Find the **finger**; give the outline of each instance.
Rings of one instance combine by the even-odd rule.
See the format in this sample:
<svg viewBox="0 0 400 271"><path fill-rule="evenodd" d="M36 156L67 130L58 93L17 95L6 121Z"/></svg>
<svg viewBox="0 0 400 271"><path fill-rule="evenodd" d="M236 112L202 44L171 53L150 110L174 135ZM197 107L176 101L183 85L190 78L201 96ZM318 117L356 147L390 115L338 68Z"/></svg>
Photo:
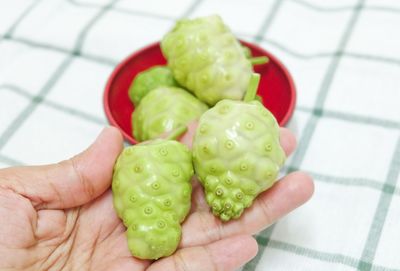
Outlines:
<svg viewBox="0 0 400 271"><path fill-rule="evenodd" d="M188 124L188 129L186 133L182 135L181 139L180 137L180 142L184 144L190 149L192 149L192 144L195 133L198 125L198 121L192 121L192 122Z"/></svg>
<svg viewBox="0 0 400 271"><path fill-rule="evenodd" d="M89 232L95 233L98 241L102 242L103 240L108 239L112 240L116 237L114 236L125 235L126 228L122 226L122 221L118 217L114 208L113 204L113 200L111 188L99 197L88 205L84 205L80 210L80 222L79 226L81 230L82 234L82 239L88 238L84 236ZM98 227L94 227L95 224Z"/></svg>
<svg viewBox="0 0 400 271"><path fill-rule="evenodd" d="M36 212L29 201L25 198L17 194L10 190L4 189L0 189L0 251L2 246L5 248L24 249L37 243L34 234L37 225L37 217Z"/></svg>
<svg viewBox="0 0 400 271"><path fill-rule="evenodd" d="M98 270L121 271L132 271L147 270L147 268L151 262L150 260L142 260L135 257L131 254L128 248L128 244L126 236L125 231L123 231L118 235L103 241L99 241L101 245L96 249L96 253L91 257L92 266L92 270ZM121 225L122 229L124 227Z"/></svg>
<svg viewBox="0 0 400 271"><path fill-rule="evenodd" d="M296 139L294 135L289 129L285 128L280 128L280 143L286 155L286 156L290 156L293 152L295 149L297 144Z"/></svg>
<svg viewBox="0 0 400 271"><path fill-rule="evenodd" d="M183 224L183 234L180 246L182 247L202 245L211 242L239 234L253 234L258 232L275 222L279 218L287 214L307 201L313 193L314 188L312 180L309 176L301 172L296 172L284 177L271 188L258 196L251 207L245 210L240 219L231 221L226 223L222 222L209 211L201 211L191 214Z"/></svg>
<svg viewBox="0 0 400 271"><path fill-rule="evenodd" d="M109 127L104 129L94 143L86 150L80 154L70 159L57 164L43 166L27 167L17 167L0 170L0 186L8 188L22 195L30 200L36 209L60 209L69 208L81 205L95 198L101 194L110 186L112 177L113 166L117 157L122 149L122 137L120 133L116 128Z"/></svg>
<svg viewBox="0 0 400 271"><path fill-rule="evenodd" d="M241 235L222 240L202 246L181 249L171 256L160 260L156 262L147 269L149 271L162 271L166 270L177 271L196 271L213 270L228 271L235 270L253 258L256 254L258 249L256 241L251 236Z"/></svg>
<svg viewBox="0 0 400 271"><path fill-rule="evenodd" d="M134 271L145 270L145 268L149 265L149 261L142 261L135 258L131 256L129 256L125 258L119 258L115 261L105 268L103 267L105 266L99 266L100 269L93 269L96 270L119 271Z"/></svg>

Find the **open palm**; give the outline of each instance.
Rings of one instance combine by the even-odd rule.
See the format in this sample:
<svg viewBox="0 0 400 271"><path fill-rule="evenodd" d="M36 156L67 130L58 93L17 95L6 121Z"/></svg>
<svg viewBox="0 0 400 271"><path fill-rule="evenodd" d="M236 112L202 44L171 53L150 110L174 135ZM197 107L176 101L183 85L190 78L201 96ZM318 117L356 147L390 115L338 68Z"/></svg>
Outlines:
<svg viewBox="0 0 400 271"><path fill-rule="evenodd" d="M113 165L122 148L122 139L120 134L115 128L106 128L96 141L89 149L67 161L52 165L36 167L17 167L0 170L0 270L147 270L151 271L164 270L234 270L255 256L258 247L251 235L261 230L309 199L313 191L312 181L307 175L297 172L284 177L270 189L259 196L251 208L247 209L240 219L223 224L211 214L205 202L202 189L196 180L193 180L192 208L183 225L183 234L179 249L173 255L154 262L140 260L132 257L128 249L125 233L125 228L113 209L112 196L110 189ZM287 154L291 153L295 146L294 137L285 129L281 129L281 143Z"/></svg>

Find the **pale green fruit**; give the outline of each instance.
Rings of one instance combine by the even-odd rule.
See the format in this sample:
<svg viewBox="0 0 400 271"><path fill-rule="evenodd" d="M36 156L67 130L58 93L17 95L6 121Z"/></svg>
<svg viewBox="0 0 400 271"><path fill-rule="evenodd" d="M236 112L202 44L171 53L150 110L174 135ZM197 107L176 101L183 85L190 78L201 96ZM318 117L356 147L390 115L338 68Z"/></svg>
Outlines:
<svg viewBox="0 0 400 271"><path fill-rule="evenodd" d="M171 70L165 66L154 66L138 74L133 81L129 89L129 96L134 105L138 106L142 98L148 94L152 90L158 87L165 86L179 86L173 77Z"/></svg>
<svg viewBox="0 0 400 271"><path fill-rule="evenodd" d="M199 99L210 105L215 105L219 100L226 99L241 100L245 92L253 70L251 63L246 57L245 52L239 42L228 28L222 21L221 17L215 15L191 20L185 19L178 21L176 25L170 32L166 34L161 43L162 52L167 59L174 76L178 83L194 93Z"/></svg>
<svg viewBox="0 0 400 271"><path fill-rule="evenodd" d="M136 140L143 141L159 137L161 134L169 132L181 126L187 126L188 123L199 118L208 108L208 106L197 99L192 95L183 89L172 87L160 87L153 90L147 95L142 100L138 107L133 111L132 118L133 134Z"/></svg>
<svg viewBox="0 0 400 271"><path fill-rule="evenodd" d="M257 195L269 188L273 185L284 162L285 155L279 141L279 127L273 115L257 101L247 102L227 100L222 100L201 116L193 143L193 160L196 173L205 190L206 200L215 215L226 221L240 217L244 209L250 206Z"/></svg>
<svg viewBox="0 0 400 271"><path fill-rule="evenodd" d="M181 238L181 224L191 208L191 178L193 174L192 159L191 153L186 146L176 141L159 139L125 148L119 157L114 167L112 187L114 207L118 215L122 220L127 229L128 246L133 256L142 259L156 259L170 255L176 250Z"/></svg>

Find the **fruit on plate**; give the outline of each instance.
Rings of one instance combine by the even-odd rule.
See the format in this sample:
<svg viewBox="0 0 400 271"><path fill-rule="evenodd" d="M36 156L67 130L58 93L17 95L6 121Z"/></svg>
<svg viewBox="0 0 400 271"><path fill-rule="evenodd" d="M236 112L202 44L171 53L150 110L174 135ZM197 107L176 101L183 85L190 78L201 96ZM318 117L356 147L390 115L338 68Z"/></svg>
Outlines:
<svg viewBox="0 0 400 271"><path fill-rule="evenodd" d="M175 78L179 84L191 91L201 100L211 106L223 99L241 100L249 83L250 77L253 71L252 65L249 59L247 59L244 51L241 45L229 29L223 22L220 16L214 14L213 16L203 17L195 19L185 19L179 20L173 29L165 35L161 42L161 48L163 53L166 58Z"/></svg>
<svg viewBox="0 0 400 271"><path fill-rule="evenodd" d="M194 137L193 146L193 160L196 174L205 190L206 200L213 213L224 221L240 217L244 209L250 206L257 195L269 188L274 184L279 171L285 160L285 155L279 140L279 127L275 118L260 102L254 99L255 94L259 80L259 76L253 75L244 101L222 100L202 115Z"/></svg>
<svg viewBox="0 0 400 271"><path fill-rule="evenodd" d="M165 86L179 86L173 77L171 70L165 66L154 66L138 74L133 81L129 89L129 98L136 107L140 103L141 99L145 96L152 90L158 87Z"/></svg>
<svg viewBox="0 0 400 271"><path fill-rule="evenodd" d="M160 136L164 133L170 132L180 126L185 126L190 122L197 119L208 109L207 105L197 99L191 94L183 89L175 87L158 87L146 95L142 100L139 105L134 111L132 115L133 136L139 141L143 141L156 138Z"/></svg>
<svg viewBox="0 0 400 271"><path fill-rule="evenodd" d="M127 229L128 246L133 256L142 259L156 259L170 255L176 250L181 238L181 224L190 210L191 204L191 195L192 187L190 182L193 174L192 159L191 153L186 146L174 140L156 139L156 140L138 144L125 148L119 157L114 167L112 187L114 207L118 215L122 220Z"/></svg>

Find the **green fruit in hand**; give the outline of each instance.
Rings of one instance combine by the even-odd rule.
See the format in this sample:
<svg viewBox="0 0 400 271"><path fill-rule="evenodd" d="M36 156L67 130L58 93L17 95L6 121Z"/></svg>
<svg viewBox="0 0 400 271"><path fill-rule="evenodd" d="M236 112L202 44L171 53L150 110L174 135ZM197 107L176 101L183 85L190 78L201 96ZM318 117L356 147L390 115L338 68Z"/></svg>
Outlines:
<svg viewBox="0 0 400 271"><path fill-rule="evenodd" d="M208 109L207 105L203 103L186 91L182 89L174 87L160 87L153 90L147 95L144 97L139 105L132 114L132 119L133 135L138 141L142 141L159 137L163 133L171 131L180 126L185 126L190 122L198 118Z"/></svg>
<svg viewBox="0 0 400 271"><path fill-rule="evenodd" d="M215 215L226 221L240 217L244 209L250 206L257 195L272 186L276 179L279 171L285 160L285 155L279 141L279 127L273 115L258 101L247 102L228 100L222 100L202 115L193 142L193 160L196 173L205 190L206 200Z"/></svg>
<svg viewBox="0 0 400 271"><path fill-rule="evenodd" d="M112 186L114 206L117 213L127 228L128 246L133 256L142 259L156 259L170 255L176 250L181 238L181 223L189 212L191 205L191 178L193 174L192 157L188 147L176 141L158 139L153 141L135 145L124 149L117 161L114 168Z"/></svg>
<svg viewBox="0 0 400 271"><path fill-rule="evenodd" d="M165 66L155 66L144 71L138 74L133 81L129 89L129 97L136 107L140 103L141 99L145 96L152 90L158 87L163 86L179 86L173 77L171 70Z"/></svg>
<svg viewBox="0 0 400 271"><path fill-rule="evenodd" d="M185 19L178 21L176 25L163 39L161 43L162 52L168 61L168 65L171 69L176 80L183 86L194 93L199 99L210 105L215 105L219 100L226 99L241 100L245 92L253 70L251 63L246 57L244 51L239 42L223 22L219 16L215 15L214 16L204 17L191 20Z"/></svg>

